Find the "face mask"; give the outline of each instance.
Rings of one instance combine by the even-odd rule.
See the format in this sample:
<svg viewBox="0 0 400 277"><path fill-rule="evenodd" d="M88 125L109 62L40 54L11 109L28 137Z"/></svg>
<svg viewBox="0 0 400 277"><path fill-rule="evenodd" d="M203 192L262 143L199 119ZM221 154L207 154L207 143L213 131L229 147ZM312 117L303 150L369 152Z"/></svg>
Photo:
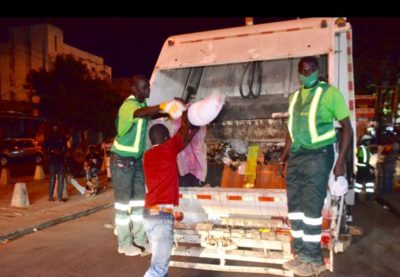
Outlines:
<svg viewBox="0 0 400 277"><path fill-rule="evenodd" d="M300 75L300 80L304 87L308 88L312 87L318 82L318 78L319 70L317 70L308 76L307 77L301 74Z"/></svg>

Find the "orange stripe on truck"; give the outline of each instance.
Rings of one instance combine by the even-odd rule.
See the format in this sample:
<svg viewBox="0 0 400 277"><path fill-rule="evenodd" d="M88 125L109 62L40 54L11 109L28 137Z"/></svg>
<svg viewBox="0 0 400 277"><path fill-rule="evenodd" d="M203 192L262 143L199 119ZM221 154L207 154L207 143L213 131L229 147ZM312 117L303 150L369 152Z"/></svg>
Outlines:
<svg viewBox="0 0 400 277"><path fill-rule="evenodd" d="M196 195L197 199L202 200L210 200L212 199L211 195L199 194Z"/></svg>
<svg viewBox="0 0 400 277"><path fill-rule="evenodd" d="M277 30L265 31L257 33L246 33L234 35L226 36L214 37L210 38L193 40L181 41L180 44L183 44L201 42L208 41L225 39L230 38L238 37L242 37L253 36L263 34L261 35L269 34L287 32L297 31L310 29L314 28L311 26L309 27L297 28L281 29Z"/></svg>
<svg viewBox="0 0 400 277"><path fill-rule="evenodd" d="M261 32L261 34L271 34L275 32L273 31L263 31L265 32Z"/></svg>
<svg viewBox="0 0 400 277"><path fill-rule="evenodd" d="M274 202L274 197L271 197L259 196L258 199L260 202Z"/></svg>
<svg viewBox="0 0 400 277"><path fill-rule="evenodd" d="M290 28L288 29L285 30L289 32L294 31L298 31L302 29L300 28Z"/></svg>
<svg viewBox="0 0 400 277"><path fill-rule="evenodd" d="M231 200L235 201L242 200L242 196L230 195L228 197L227 195L227 200Z"/></svg>

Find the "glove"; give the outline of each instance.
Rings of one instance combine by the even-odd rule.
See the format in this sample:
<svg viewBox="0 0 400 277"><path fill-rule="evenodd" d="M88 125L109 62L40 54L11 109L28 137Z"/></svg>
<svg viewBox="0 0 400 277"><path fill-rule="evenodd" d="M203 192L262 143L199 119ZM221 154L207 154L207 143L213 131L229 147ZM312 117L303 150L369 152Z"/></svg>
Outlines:
<svg viewBox="0 0 400 277"><path fill-rule="evenodd" d="M348 184L347 179L343 176L338 176L335 181L335 177L332 173L330 176L329 182L328 183L331 194L333 196L339 197L345 195L348 191Z"/></svg>
<svg viewBox="0 0 400 277"><path fill-rule="evenodd" d="M182 114L186 109L185 105L180 101L176 100L172 100L170 101L161 103L159 107L162 113L168 113L171 118L176 119L182 116Z"/></svg>

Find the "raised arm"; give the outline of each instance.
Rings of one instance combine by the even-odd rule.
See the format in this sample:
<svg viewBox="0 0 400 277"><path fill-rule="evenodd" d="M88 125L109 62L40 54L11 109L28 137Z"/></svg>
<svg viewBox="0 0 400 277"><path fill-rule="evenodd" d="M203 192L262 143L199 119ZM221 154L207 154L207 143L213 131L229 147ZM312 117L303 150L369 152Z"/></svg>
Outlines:
<svg viewBox="0 0 400 277"><path fill-rule="evenodd" d="M162 110L161 109L159 105L155 105L157 106L153 106L136 109L133 114L133 117L140 118L144 118L156 116L156 115L161 113Z"/></svg>
<svg viewBox="0 0 400 277"><path fill-rule="evenodd" d="M199 129L199 127L197 126L192 125L188 120L187 115L187 111L183 112L181 120L181 125L177 132L178 133L183 137L185 146L190 142L193 137L197 132Z"/></svg>

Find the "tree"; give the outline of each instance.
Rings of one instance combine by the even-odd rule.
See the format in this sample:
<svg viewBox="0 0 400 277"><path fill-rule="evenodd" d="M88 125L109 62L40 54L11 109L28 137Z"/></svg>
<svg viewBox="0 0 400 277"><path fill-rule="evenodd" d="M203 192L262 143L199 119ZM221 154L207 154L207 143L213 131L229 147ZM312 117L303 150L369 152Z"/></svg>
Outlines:
<svg viewBox="0 0 400 277"><path fill-rule="evenodd" d="M102 131L108 134L112 134L114 127L114 120L121 100L119 95L111 89L110 81L106 79L101 79L97 76L93 77L85 64L77 60L71 55L58 55L55 59L54 65L52 69L48 71L42 68L31 71L27 78L29 86L37 92L41 99L39 108L44 117L50 120L61 122L78 130L84 130L91 129L97 131Z"/></svg>

